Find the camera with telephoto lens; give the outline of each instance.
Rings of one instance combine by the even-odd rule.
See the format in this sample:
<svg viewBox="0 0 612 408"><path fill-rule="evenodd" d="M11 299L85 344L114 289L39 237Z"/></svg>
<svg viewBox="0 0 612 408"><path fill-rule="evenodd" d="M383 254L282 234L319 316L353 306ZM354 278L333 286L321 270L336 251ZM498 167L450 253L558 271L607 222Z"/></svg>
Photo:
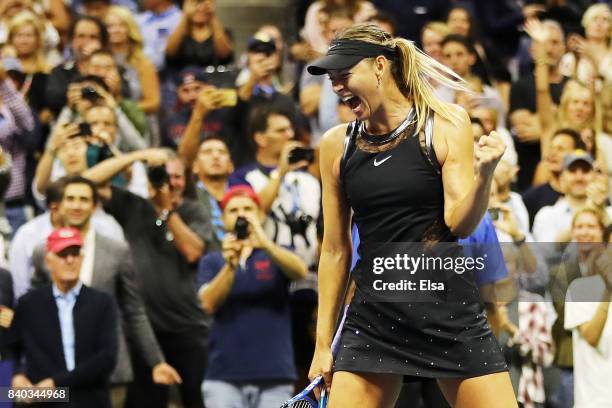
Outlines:
<svg viewBox="0 0 612 408"><path fill-rule="evenodd" d="M164 165L160 165L162 166L157 166L149 167L147 172L147 176L150 183L155 189L159 189L165 185L165 184L169 184L169 176Z"/></svg>
<svg viewBox="0 0 612 408"><path fill-rule="evenodd" d="M81 89L81 98L89 101L93 103L100 99L100 96L94 87L90 86L86 86L82 88Z"/></svg>
<svg viewBox="0 0 612 408"><path fill-rule="evenodd" d="M248 238L248 227L249 225L247 220L243 217L239 216L238 218L237 216L236 222L234 227L234 231L238 240L243 240L247 238Z"/></svg>

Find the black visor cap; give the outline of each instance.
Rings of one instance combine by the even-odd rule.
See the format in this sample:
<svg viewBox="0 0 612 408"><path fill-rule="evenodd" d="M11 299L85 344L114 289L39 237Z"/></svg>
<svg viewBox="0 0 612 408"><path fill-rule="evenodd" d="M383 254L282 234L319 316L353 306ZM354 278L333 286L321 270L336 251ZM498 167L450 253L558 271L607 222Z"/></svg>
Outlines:
<svg viewBox="0 0 612 408"><path fill-rule="evenodd" d="M312 75L321 75L325 74L330 70L340 70L349 68L355 65L363 59L383 55L388 59L393 61L395 57L395 49L363 41L353 40L333 40L327 52L327 55L318 59L307 67L307 71Z"/></svg>

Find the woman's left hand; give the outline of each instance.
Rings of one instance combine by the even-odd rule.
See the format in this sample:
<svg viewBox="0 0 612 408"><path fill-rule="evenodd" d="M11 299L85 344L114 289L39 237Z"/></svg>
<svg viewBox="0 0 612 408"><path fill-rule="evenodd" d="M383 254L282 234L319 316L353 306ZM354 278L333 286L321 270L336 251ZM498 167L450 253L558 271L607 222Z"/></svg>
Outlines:
<svg viewBox="0 0 612 408"><path fill-rule="evenodd" d="M475 150L476 170L477 168L478 175L486 177L492 177L496 166L505 152L506 146L504 142L496 131L492 131L488 136L484 135L479 139L478 144Z"/></svg>

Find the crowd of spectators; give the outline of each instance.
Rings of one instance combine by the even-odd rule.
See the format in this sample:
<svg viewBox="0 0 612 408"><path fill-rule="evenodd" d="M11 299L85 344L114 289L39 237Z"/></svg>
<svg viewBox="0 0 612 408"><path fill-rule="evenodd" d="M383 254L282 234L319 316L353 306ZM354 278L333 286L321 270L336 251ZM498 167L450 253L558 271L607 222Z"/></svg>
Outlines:
<svg viewBox="0 0 612 408"><path fill-rule="evenodd" d="M501 244L501 271L479 281L491 325L506 355L519 403L524 407L610 407L612 368L612 257L609 246L612 215L612 18L610 2L581 0L439 0L398 2L389 0L298 0L295 33L272 21L254 30L239 56L231 30L244 22L218 18L215 0L1 0L0 9L0 364L14 387L70 387L74 407L166 407L170 400L187 407L276 407L304 385L314 346L317 268L322 231L321 188L318 166L318 141L330 127L356 119L349 105L340 101L328 76L311 76L304 67L325 52L336 33L355 23L369 23L415 42L427 54L462 76L470 92L457 92L431 81L437 97L463 107L471 117L475 139L496 130L508 147L496 171L487 215L469 244ZM398 406L447 407L434 382L407 385Z"/></svg>

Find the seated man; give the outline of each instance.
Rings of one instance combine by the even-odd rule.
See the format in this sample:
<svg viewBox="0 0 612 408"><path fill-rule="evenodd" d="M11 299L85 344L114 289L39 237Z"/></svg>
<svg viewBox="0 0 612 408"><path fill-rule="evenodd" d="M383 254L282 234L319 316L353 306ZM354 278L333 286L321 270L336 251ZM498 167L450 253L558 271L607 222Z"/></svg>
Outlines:
<svg viewBox="0 0 612 408"><path fill-rule="evenodd" d="M70 228L62 228L54 231L47 239L45 261L51 273L52 284L30 292L21 298L16 308L13 323L8 333L6 357L15 361L16 368L11 387L42 387L46 388L69 387L70 407L110 407L109 378L116 364L118 347L116 305L110 296L84 286L79 277L83 256L83 241L78 230ZM25 355L26 368L19 363Z"/></svg>
<svg viewBox="0 0 612 408"><path fill-rule="evenodd" d="M289 303L289 284L291 280L305 278L308 269L302 260L290 251L277 245L265 235L261 221L263 217L258 196L250 187L241 185L233 187L227 191L221 203L224 224L227 231L223 240L223 251L208 254L200 261L198 275L200 301L204 310L216 318L211 329L208 367L202 389L206 407L215 408L244 406L242 402L247 398L260 401L258 406L267 407L279 406L291 396L296 375L291 337L291 327Z"/></svg>

